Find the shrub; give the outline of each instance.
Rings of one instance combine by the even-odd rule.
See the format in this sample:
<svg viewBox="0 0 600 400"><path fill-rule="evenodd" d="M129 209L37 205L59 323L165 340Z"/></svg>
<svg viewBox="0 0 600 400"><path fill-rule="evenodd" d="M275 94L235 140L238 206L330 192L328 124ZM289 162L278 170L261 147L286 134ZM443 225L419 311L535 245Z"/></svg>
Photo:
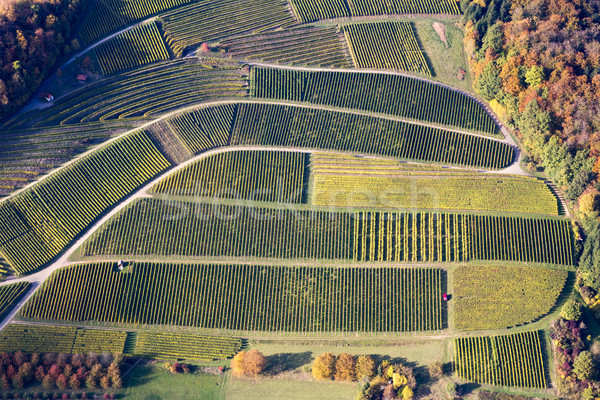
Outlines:
<svg viewBox="0 0 600 400"><path fill-rule="evenodd" d="M356 371L356 380L371 379L375 374L376 368L376 364L373 358L367 355L362 355L364 356L359 356L356 362L355 373Z"/></svg>
<svg viewBox="0 0 600 400"><path fill-rule="evenodd" d="M316 357L312 369L312 373L313 377L317 380L330 380L333 376L335 372L335 368L336 358L332 353L325 353Z"/></svg>
<svg viewBox="0 0 600 400"><path fill-rule="evenodd" d="M433 378L437 379L441 378L444 374L443 367L443 363L439 361L435 361L435 362L429 365L428 369L429 375Z"/></svg>
<svg viewBox="0 0 600 400"><path fill-rule="evenodd" d="M458 391L458 385L454 382L449 382L446 387L447 392L448 394L448 398L451 399L452 399L456 398Z"/></svg>
<svg viewBox="0 0 600 400"><path fill-rule="evenodd" d="M581 304L574 300L570 299L565 303L561 309L560 314L563 319L571 321L578 321L581 317L582 313Z"/></svg>
<svg viewBox="0 0 600 400"><path fill-rule="evenodd" d="M335 380L346 381L352 381L356 379L355 362L355 358L351 355L347 353L343 353L338 356L335 365Z"/></svg>

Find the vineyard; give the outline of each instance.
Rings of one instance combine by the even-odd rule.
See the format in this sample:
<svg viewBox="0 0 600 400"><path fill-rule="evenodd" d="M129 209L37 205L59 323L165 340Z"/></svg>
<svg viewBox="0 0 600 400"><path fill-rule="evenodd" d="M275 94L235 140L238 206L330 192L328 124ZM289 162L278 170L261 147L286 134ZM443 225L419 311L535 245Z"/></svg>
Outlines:
<svg viewBox="0 0 600 400"><path fill-rule="evenodd" d="M127 332L81 329L74 327L10 324L0 332L0 352L10 352L19 351L39 353L43 352L80 354L109 352L122 354L127 336Z"/></svg>
<svg viewBox="0 0 600 400"><path fill-rule="evenodd" d="M528 323L548 313L554 306L566 283L568 272L557 270L510 266L495 267L481 266L465 266L456 268L454 275L454 285L453 290L455 298L454 321L455 328L461 330L503 329Z"/></svg>
<svg viewBox="0 0 600 400"><path fill-rule="evenodd" d="M241 97L247 95L240 69L225 65L220 68L207 67L195 60L185 59L154 64L114 75L104 80L72 93L56 101L53 106L44 110L35 110L7 122L4 126L11 129L19 129L30 126L39 127L114 120L128 119L133 124L137 124L168 111L195 104L215 98Z"/></svg>
<svg viewBox="0 0 600 400"><path fill-rule="evenodd" d="M334 259L364 262L453 262L476 260L489 260L542 263L569 268L574 265L574 239L568 221L560 219L541 219L433 213L394 213L372 212L356 213L307 211L219 205L142 198L131 205L98 230L81 248L84 257L150 255L164 257L238 257L249 258Z"/></svg>
<svg viewBox="0 0 600 400"><path fill-rule="evenodd" d="M100 0L94 2L89 14L81 28L80 35L84 42L88 44L112 32L133 22L175 7L196 1L197 0Z"/></svg>
<svg viewBox="0 0 600 400"><path fill-rule="evenodd" d="M324 19L329 19L356 16L393 15L406 14L461 14L456 2L449 0L349 0L290 0L293 9L299 20L303 23L312 22Z"/></svg>
<svg viewBox="0 0 600 400"><path fill-rule="evenodd" d="M414 164L398 163L397 161L360 158L350 156L320 153L312 156L311 170L314 182L312 202L318 206L355 207L410 209L443 209L489 211L516 212L555 215L559 214L557 198L543 181L532 177L483 174L468 170L436 168Z"/></svg>
<svg viewBox="0 0 600 400"><path fill-rule="evenodd" d="M323 212L222 205L207 203L172 201L163 201L156 199L139 199L115 216L82 245L82 256L117 255L151 255L165 257L200 257L221 258L242 257L246 259L280 258L305 259L348 259L352 257L351 231L352 227L351 214Z"/></svg>
<svg viewBox="0 0 600 400"><path fill-rule="evenodd" d="M514 150L511 146L496 140L408 123L358 114L317 109L266 104L253 104L241 103L239 107L231 138L231 145L254 145L332 150L386 156L400 159L494 169L501 169L512 163L514 158Z"/></svg>
<svg viewBox="0 0 600 400"><path fill-rule="evenodd" d="M3 320L13 307L22 297L29 289L31 285L29 282L20 282L4 286L0 286L0 321Z"/></svg>
<svg viewBox="0 0 600 400"><path fill-rule="evenodd" d="M505 386L512 386L543 389L547 387L546 378L545 346L544 345L543 332L535 331L531 332L523 332L509 335L482 337L468 337L454 339L456 367L458 376L466 380L478 383Z"/></svg>
<svg viewBox="0 0 600 400"><path fill-rule="evenodd" d="M169 51L165 45L163 38L155 22L141 25L133 29L126 31L115 37L99 45L95 50L103 74L107 75L147 64L170 59Z"/></svg>
<svg viewBox="0 0 600 400"><path fill-rule="evenodd" d="M358 24L344 26L343 30L348 43L354 64L359 68L388 69L420 73L429 76L433 76L424 55L419 45L417 37L412 24L407 22L379 22L381 23Z"/></svg>
<svg viewBox="0 0 600 400"><path fill-rule="evenodd" d="M353 66L344 44L344 38L340 36L335 27L302 27L294 29L280 31L256 33L236 36L220 41L220 48L226 50L228 55L236 59L251 60L272 63L325 67L349 68Z"/></svg>
<svg viewBox="0 0 600 400"><path fill-rule="evenodd" d="M78 265L56 271L22 310L22 316L26 318L119 323L186 326L243 331L328 332L385 332L435 330L443 328L443 313L441 297L444 273L441 269L291 267L236 265L193 265L134 263L128 273L117 272L113 264ZM105 290L95 290L99 286Z"/></svg>
<svg viewBox="0 0 600 400"><path fill-rule="evenodd" d="M139 132L127 136L112 143L72 164L8 201L0 203L1 226L0 239L0 254L19 275L29 273L43 266L61 252L69 243L106 210L116 204L142 184L170 166L168 162L144 134Z"/></svg>
<svg viewBox="0 0 600 400"><path fill-rule="evenodd" d="M135 355L147 358L162 359L187 359L209 361L231 358L242 348L242 340L238 338L172 333L146 332L141 332L137 337L135 349Z"/></svg>
<svg viewBox="0 0 600 400"><path fill-rule="evenodd" d="M304 153L265 151L237 151L216 154L193 163L164 179L152 188L153 193L165 195L237 199L286 203L301 203L303 198L304 179L307 157Z"/></svg>
<svg viewBox="0 0 600 400"><path fill-rule="evenodd" d="M250 76L251 92L253 97L306 102L317 105L325 105L384 114L476 132L485 135L498 137L502 136L493 119L476 100L450 88L434 83L410 77L378 73L365 74L357 72L315 71L316 72L252 67Z"/></svg>
<svg viewBox="0 0 600 400"><path fill-rule="evenodd" d="M186 49L199 46L204 42L210 42L240 34L261 32L294 25L295 21L288 9L288 3L284 0L254 0L250 2L242 0L215 0L213 1L201 1L164 13L161 17L168 44L177 55L182 55Z"/></svg>

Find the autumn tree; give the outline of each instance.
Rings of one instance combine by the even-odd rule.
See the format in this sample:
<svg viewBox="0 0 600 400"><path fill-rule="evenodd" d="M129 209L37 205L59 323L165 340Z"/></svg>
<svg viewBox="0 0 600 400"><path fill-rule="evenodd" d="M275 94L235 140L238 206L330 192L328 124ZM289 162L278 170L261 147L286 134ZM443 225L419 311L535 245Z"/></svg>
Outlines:
<svg viewBox="0 0 600 400"><path fill-rule="evenodd" d="M266 357L257 349L253 349L249 351L239 351L234 357L231 364L233 376L256 376L260 374L265 370L267 363Z"/></svg>
<svg viewBox="0 0 600 400"><path fill-rule="evenodd" d="M356 379L356 375L355 366L356 362L354 356L347 353L341 353L337 358L335 365L335 375L334 373L335 380L344 381L353 381Z"/></svg>
<svg viewBox="0 0 600 400"><path fill-rule="evenodd" d="M356 380L366 380L371 379L375 375L376 369L376 365L375 361L371 356L367 355L363 355L358 357L355 368L356 374Z"/></svg>
<svg viewBox="0 0 600 400"><path fill-rule="evenodd" d="M331 353L325 353L316 357L312 367L312 373L313 377L317 380L331 380L335 373L336 357Z"/></svg>

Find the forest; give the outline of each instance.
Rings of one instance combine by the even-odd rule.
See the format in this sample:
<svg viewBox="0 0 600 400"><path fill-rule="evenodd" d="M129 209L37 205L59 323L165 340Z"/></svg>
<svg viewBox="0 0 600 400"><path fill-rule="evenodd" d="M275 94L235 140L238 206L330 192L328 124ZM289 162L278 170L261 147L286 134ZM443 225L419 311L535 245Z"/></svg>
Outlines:
<svg viewBox="0 0 600 400"><path fill-rule="evenodd" d="M0 120L17 111L31 96L37 89L40 84L51 72L58 57L80 49L80 45L77 39L70 40L73 28L77 25L82 14L82 7L88 0L1 0L0 6Z"/></svg>

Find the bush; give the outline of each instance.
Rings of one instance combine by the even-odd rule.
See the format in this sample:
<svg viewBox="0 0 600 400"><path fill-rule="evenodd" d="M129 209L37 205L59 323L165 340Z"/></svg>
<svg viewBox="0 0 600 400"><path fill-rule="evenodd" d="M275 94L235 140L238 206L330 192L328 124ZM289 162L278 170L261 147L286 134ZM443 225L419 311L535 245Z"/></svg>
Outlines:
<svg viewBox="0 0 600 400"><path fill-rule="evenodd" d="M338 356L335 365L335 380L344 381L353 381L356 379L355 362L355 358L351 355L347 353L343 353Z"/></svg>
<svg viewBox="0 0 600 400"><path fill-rule="evenodd" d="M582 314L582 309L580 303L574 300L570 299L565 303L561 309L560 314L563 319L571 321L577 321L581 318Z"/></svg>
<svg viewBox="0 0 600 400"><path fill-rule="evenodd" d="M312 372L313 377L317 380L330 380L334 375L335 371L336 357L331 353L325 353L318 356L313 363Z"/></svg>
<svg viewBox="0 0 600 400"><path fill-rule="evenodd" d="M428 370L429 374L432 378L439 379L444 375L443 367L443 363L439 361L435 361L435 362L429 365Z"/></svg>
<svg viewBox="0 0 600 400"><path fill-rule="evenodd" d="M454 382L449 382L446 387L447 393L448 393L448 397L449 399L453 399L457 397L458 391L458 385Z"/></svg>

